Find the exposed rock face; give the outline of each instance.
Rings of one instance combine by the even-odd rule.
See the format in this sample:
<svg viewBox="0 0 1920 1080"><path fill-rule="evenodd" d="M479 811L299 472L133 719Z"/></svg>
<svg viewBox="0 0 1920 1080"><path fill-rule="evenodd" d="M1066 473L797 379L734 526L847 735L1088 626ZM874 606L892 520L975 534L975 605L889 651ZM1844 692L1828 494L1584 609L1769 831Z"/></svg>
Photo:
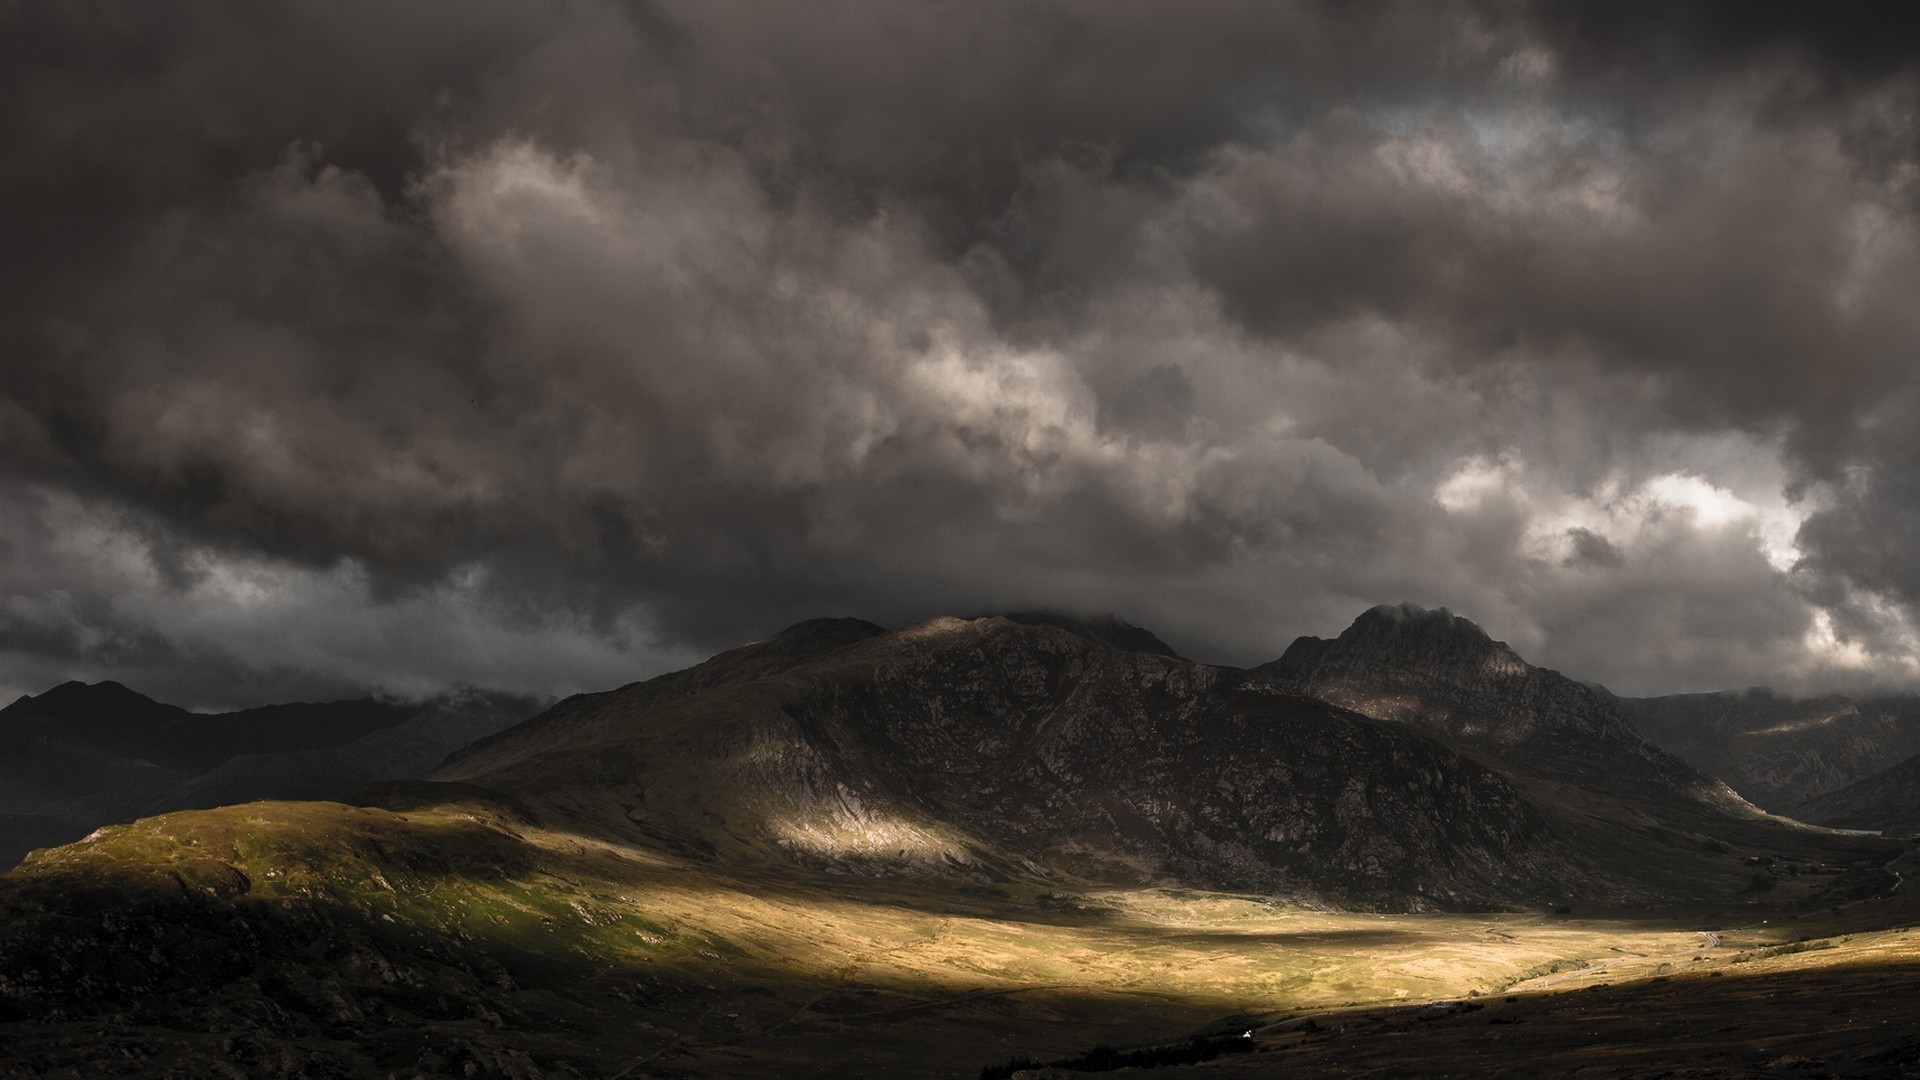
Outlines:
<svg viewBox="0 0 1920 1080"><path fill-rule="evenodd" d="M1292 692L1319 698L1366 715L1419 726L1490 762L1608 794L1663 801L1684 799L1738 811L1745 805L1730 789L1640 736L1610 696L1553 671L1528 664L1504 643L1492 640L1476 624L1447 612L1404 604L1371 608L1334 640L1302 636L1277 660L1253 669L1254 674Z"/></svg>
<svg viewBox="0 0 1920 1080"><path fill-rule="evenodd" d="M1756 804L1774 812L1791 813L1806 801L1862 781L1920 752L1920 695L1904 694L1857 698L1835 695L1797 700L1761 688L1742 691L1618 700L1624 712L1649 739L1725 781Z"/></svg>
<svg viewBox="0 0 1920 1080"><path fill-rule="evenodd" d="M1326 900L1452 906L1555 894L1601 876L1503 776L1406 724L1379 720L1286 692L1263 678L1150 653L1104 648L1072 632L996 619L938 619L892 634L812 624L673 676L606 694L575 699L452 760L434 779L466 781L513 793L540 813L724 857L777 857L854 871L977 873L1028 871L1115 882L1174 881Z"/></svg>
<svg viewBox="0 0 1920 1080"><path fill-rule="evenodd" d="M1791 816L1807 822L1839 828L1883 831L1889 834L1920 834L1920 755L1916 755L1888 769L1843 788L1814 798L1791 808Z"/></svg>
<svg viewBox="0 0 1920 1080"><path fill-rule="evenodd" d="M1101 649L1051 629L1033 630L997 620L944 620L910 630L883 652L890 662L881 679L825 683L786 707L804 739L857 766L865 782L996 847L1045 864L1069 863L1093 876L1177 881L1308 895L1403 897L1452 902L1540 890L1555 875L1579 872L1547 844L1545 823L1500 776L1420 736L1315 702L1284 695L1235 673L1144 653Z"/></svg>

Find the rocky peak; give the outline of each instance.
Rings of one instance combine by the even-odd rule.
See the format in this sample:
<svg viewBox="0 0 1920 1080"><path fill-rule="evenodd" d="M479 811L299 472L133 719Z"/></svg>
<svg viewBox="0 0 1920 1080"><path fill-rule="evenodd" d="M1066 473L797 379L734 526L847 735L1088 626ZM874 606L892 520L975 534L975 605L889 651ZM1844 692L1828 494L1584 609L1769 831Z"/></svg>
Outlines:
<svg viewBox="0 0 1920 1080"><path fill-rule="evenodd" d="M1573 781L1594 791L1702 799L1728 807L1740 802L1733 793L1673 756L1644 741L1610 697L1552 671L1530 665L1504 643L1492 639L1474 623L1445 609L1431 610L1405 603L1371 608L1333 640L1302 636L1278 659L1251 672L1293 692L1316 697L1363 714L1423 727L1459 746L1546 777Z"/></svg>
<svg viewBox="0 0 1920 1080"><path fill-rule="evenodd" d="M1330 640L1306 635L1296 640L1279 660L1260 669L1270 674L1285 673L1292 679L1311 679L1323 669L1360 667L1421 673L1425 678L1479 683L1490 676L1524 677L1531 668L1504 643L1493 640L1476 624L1443 608L1427 609L1406 602L1396 605L1380 605L1363 612L1339 637Z"/></svg>

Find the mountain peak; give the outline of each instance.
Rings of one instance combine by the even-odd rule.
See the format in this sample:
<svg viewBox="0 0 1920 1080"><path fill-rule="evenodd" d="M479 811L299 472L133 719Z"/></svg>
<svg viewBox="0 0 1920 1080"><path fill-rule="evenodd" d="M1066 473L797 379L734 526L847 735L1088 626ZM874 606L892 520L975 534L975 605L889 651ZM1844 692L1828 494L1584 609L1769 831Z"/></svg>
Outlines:
<svg viewBox="0 0 1920 1080"><path fill-rule="evenodd" d="M75 680L60 684L38 695L23 696L7 709L24 708L49 717L71 722L88 713L132 709L143 715L154 713L171 714L184 711L156 701L118 682L107 680L91 684Z"/></svg>
<svg viewBox="0 0 1920 1080"><path fill-rule="evenodd" d="M1405 602L1395 605L1382 604L1363 612L1334 640L1304 635L1294 641L1280 659L1262 668L1307 674L1333 659L1403 668L1420 668L1435 672L1450 670L1480 676L1497 673L1524 674L1529 666L1505 644L1494 640L1472 621L1454 614L1446 608L1429 609Z"/></svg>
<svg viewBox="0 0 1920 1080"><path fill-rule="evenodd" d="M1485 647L1497 644L1474 622L1451 612L1448 608L1428 609L1406 601L1396 605L1380 604L1362 613L1338 638L1344 642L1377 639L1414 639L1428 641L1449 641Z"/></svg>
<svg viewBox="0 0 1920 1080"><path fill-rule="evenodd" d="M1369 608L1335 639L1300 637L1278 659L1251 672L1292 692L1313 696L1376 718L1417 724L1452 742L1529 771L1605 793L1707 803L1724 808L1745 806L1731 790L1642 739L1610 697L1547 669L1536 668L1472 622L1449 611L1403 603Z"/></svg>

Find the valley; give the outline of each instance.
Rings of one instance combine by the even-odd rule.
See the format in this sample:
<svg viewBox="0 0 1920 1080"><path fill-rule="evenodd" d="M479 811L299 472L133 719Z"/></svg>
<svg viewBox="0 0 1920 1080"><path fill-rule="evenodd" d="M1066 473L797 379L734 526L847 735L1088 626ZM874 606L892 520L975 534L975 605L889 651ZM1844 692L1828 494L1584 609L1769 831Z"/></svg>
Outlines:
<svg viewBox="0 0 1920 1080"><path fill-rule="evenodd" d="M1433 1001L1589 999L1585 986L1667 980L1693 985L1693 1006L1753 979L1817 970L1832 978L1920 962L1920 938L1873 928L1915 917L1905 895L1825 905L1845 873L1801 875L1760 903L1607 910L1402 914L1312 910L1251 896L1175 888L1061 890L1027 882L985 887L801 872L732 873L683 857L531 826L454 792L430 808L411 790L388 807L270 803L174 815L104 831L84 844L38 855L6 883L11 904L43 904L30 939L13 927L0 947L16 1003L22 977L60 967L93 972L92 1003L65 1005L66 1019L11 1030L10 1064L38 1075L140 1075L239 1052L250 1075L440 1074L630 1076L961 1076L1008 1059L1062 1060L1096 1045L1140 1046L1228 1028L1261 1028L1261 1044L1305 1042L1283 1018L1315 1013L1319 1025L1400 1023L1382 1005L1431 1010ZM230 939L237 924L267 970L229 970L255 958L208 956L207 938ZM1846 837L1828 849L1833 858L1887 852ZM212 974L231 980L211 999L180 991Z"/></svg>

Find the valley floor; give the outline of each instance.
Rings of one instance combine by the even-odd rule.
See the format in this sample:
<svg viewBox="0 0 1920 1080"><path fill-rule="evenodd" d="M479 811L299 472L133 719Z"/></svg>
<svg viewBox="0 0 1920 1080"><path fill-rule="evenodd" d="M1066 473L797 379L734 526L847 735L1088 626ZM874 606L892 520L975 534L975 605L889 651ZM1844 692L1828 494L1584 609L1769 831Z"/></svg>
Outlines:
<svg viewBox="0 0 1920 1080"><path fill-rule="evenodd" d="M12 920L0 966L12 1022L0 1023L0 1076L201 1075L216 1061L245 1076L476 1075L484 1076L967 1077L1014 1059L1048 1062L1078 1057L1096 1045L1138 1047L1251 1030L1259 1051L1192 1066L1204 1075L1655 1074L1726 1076L1824 1061L1811 1075L1906 1075L1920 1032L1909 1003L1920 982L1920 916L1909 890L1829 903L1845 873L1805 873L1738 902L1680 909L1415 915L1312 911L1243 896L1174 889L1057 889L718 869L707 862L497 820L478 807L442 806L407 812L321 803L261 804L150 819L35 858L3 882ZM34 998L35 971L94 971L92 1000L51 1003ZM124 866L172 868L142 883L116 876ZM208 953L236 936L253 943L249 956Z"/></svg>

